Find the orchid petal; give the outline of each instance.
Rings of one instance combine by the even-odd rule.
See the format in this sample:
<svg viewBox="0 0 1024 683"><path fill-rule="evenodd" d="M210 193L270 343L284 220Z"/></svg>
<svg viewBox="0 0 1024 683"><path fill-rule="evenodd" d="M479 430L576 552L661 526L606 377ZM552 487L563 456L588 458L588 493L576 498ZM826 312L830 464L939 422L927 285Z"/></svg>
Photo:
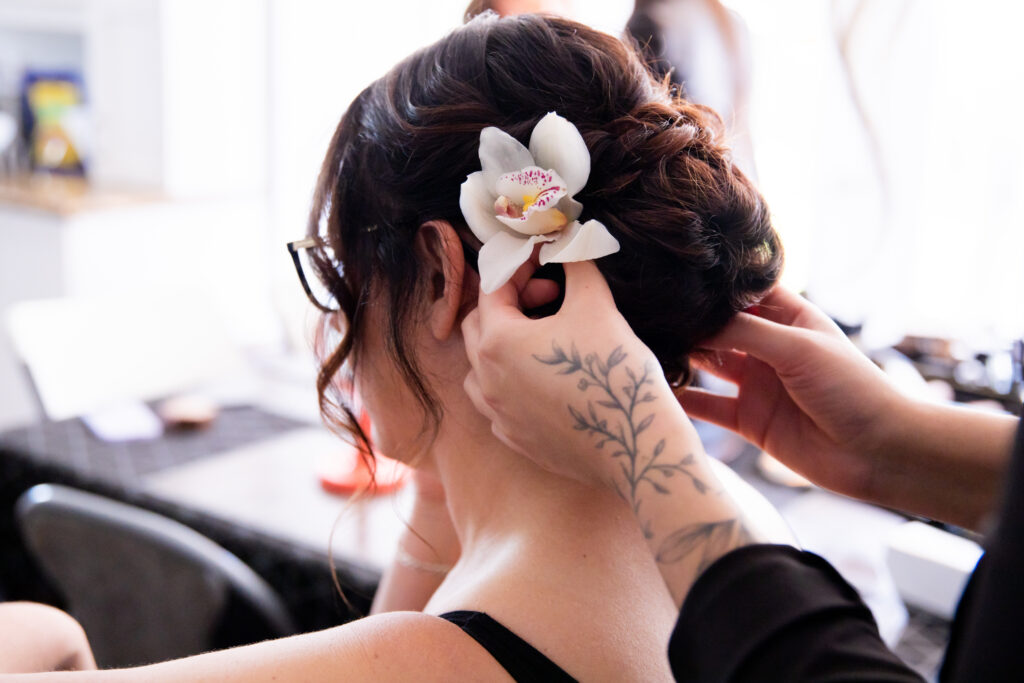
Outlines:
<svg viewBox="0 0 1024 683"><path fill-rule="evenodd" d="M526 235L542 235L554 232L566 226L569 222L565 215L555 208L546 210L530 210L522 217L495 216L496 219L516 232Z"/></svg>
<svg viewBox="0 0 1024 683"><path fill-rule="evenodd" d="M535 165L529 150L514 138L496 127L487 127L481 131L480 136L479 157L488 188L495 188L500 177L504 174Z"/></svg>
<svg viewBox="0 0 1024 683"><path fill-rule="evenodd" d="M575 221L581 215L584 206L579 202L569 196L564 196L558 201L557 208L565 215L569 222Z"/></svg>
<svg viewBox="0 0 1024 683"><path fill-rule="evenodd" d="M620 245L603 224L596 220L590 220L581 225L576 221L554 241L541 247L539 261L541 265L554 262L559 263L593 260L619 251Z"/></svg>
<svg viewBox="0 0 1024 683"><path fill-rule="evenodd" d="M489 239L479 251L478 263L482 292L490 294L507 282L521 265L529 259L536 243L553 239L544 235L526 236L517 236L503 230Z"/></svg>
<svg viewBox="0 0 1024 683"><path fill-rule="evenodd" d="M585 186L590 172L590 154L582 137L577 128L571 123L552 111L541 119L535 127L532 133L529 146L529 151L533 158L533 162L542 167L556 170L565 180L569 196L574 196Z"/></svg>
<svg viewBox="0 0 1024 683"><path fill-rule="evenodd" d="M470 174L461 186L459 203L463 215L469 227L473 233L481 242L485 242L494 235L503 231L501 224L495 219L494 208L494 195L490 190L483 173L478 171Z"/></svg>

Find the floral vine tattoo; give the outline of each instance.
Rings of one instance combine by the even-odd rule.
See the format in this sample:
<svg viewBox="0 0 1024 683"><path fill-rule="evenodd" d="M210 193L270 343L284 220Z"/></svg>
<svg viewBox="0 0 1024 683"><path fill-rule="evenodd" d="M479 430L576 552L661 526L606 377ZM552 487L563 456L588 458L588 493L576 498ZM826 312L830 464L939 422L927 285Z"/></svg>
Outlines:
<svg viewBox="0 0 1024 683"><path fill-rule="evenodd" d="M616 481L615 486L639 519L644 483L660 495L671 494L665 480L678 476L688 479L699 494L706 494L710 486L690 470L696 463L695 455L690 453L674 461L667 455L666 439L662 438L652 445L641 437L655 420L655 411L645 414L644 405L656 401L656 396L646 388L654 383L647 363L638 370L625 364L628 356L619 345L604 359L593 353L582 356L573 343L567 351L553 340L551 355L533 355L537 361L557 368L560 375L580 375L577 388L587 396L585 405L567 405L575 430L587 432L595 437L598 450L609 446L610 457L617 461L625 482L625 488ZM729 550L752 542L753 538L741 516L722 520L689 524L669 533L658 542L655 557L658 564L696 566L696 576ZM655 535L649 520L641 521L644 537L653 542Z"/></svg>
<svg viewBox="0 0 1024 683"><path fill-rule="evenodd" d="M669 489L657 479L670 479L677 474L689 478L696 490L703 494L708 486L688 469L696 460L692 453L674 462L666 461L666 442L663 437L648 450L641 445L641 434L650 427L656 417L654 412L640 418L641 407L656 400L654 395L644 387L653 383L647 363L638 372L623 364L628 356L619 345L603 360L592 352L583 357L573 343L568 353L553 340L551 356L533 355L536 360L547 365L559 367L562 375L581 374L577 389L585 393L593 389L599 390L601 398L587 400L585 407L567 406L576 430L589 432L597 437L596 447L600 449L610 445L611 457L618 460L628 489L620 492L632 506L634 513L639 513L640 504L639 489L645 482L659 494L669 494ZM651 531L646 525L643 532L650 537ZM613 373L620 365L623 371ZM620 376L613 380L613 374Z"/></svg>
<svg viewBox="0 0 1024 683"><path fill-rule="evenodd" d="M700 523L683 527L668 535L660 544L655 557L658 563L671 564L680 562L699 551L699 558L696 571L698 575L720 557L732 549L751 543L754 537L740 519L734 518L720 521Z"/></svg>

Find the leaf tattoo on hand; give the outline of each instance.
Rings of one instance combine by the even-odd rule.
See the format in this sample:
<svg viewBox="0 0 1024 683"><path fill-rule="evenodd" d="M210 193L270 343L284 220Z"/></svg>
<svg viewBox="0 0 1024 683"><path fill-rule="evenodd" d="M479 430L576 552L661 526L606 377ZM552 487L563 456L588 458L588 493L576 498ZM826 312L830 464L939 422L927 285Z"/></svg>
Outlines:
<svg viewBox="0 0 1024 683"><path fill-rule="evenodd" d="M619 491L627 498L635 513L639 513L640 499L637 491L644 482L660 494L669 494L665 481L677 475L688 478L699 493L706 493L708 486L688 469L696 462L692 453L674 462L665 461L666 441L662 437L649 451L641 447L641 436L655 421L655 412L639 417L642 404L655 402L657 397L645 387L653 384L647 363L637 371L625 364L628 355L618 345L604 360L592 352L583 357L573 343L567 353L558 343L553 341L551 354L546 356L533 355L537 361L557 368L560 375L581 374L577 387L582 392L598 391L600 398L587 400L585 406L567 405L575 430L588 432L597 437L596 448L603 449L609 445L610 457L618 460L628 491Z"/></svg>

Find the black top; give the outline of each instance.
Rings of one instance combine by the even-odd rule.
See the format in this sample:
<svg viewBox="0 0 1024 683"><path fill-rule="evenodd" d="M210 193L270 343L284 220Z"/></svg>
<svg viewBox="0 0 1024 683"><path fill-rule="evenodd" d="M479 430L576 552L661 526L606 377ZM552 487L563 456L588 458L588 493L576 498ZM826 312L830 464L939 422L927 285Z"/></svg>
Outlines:
<svg viewBox="0 0 1024 683"><path fill-rule="evenodd" d="M669 645L669 657L676 680L701 681L921 681L883 643L871 614L852 587L822 558L787 546L758 545L741 548L723 556L697 580L684 603ZM954 620L951 640L940 681L1001 681L1024 680L1024 647L1020 642L1018 623L1024 616L1024 583L1019 574L1024 565L1024 425L1018 429L999 525L986 544L986 554L974 572Z"/></svg>
<svg viewBox="0 0 1024 683"><path fill-rule="evenodd" d="M684 603L669 645L669 658L676 680L709 682L728 681L873 681L900 682L922 680L883 644L872 615L855 590L822 557L787 546L753 545L726 554L699 577Z"/></svg>
<svg viewBox="0 0 1024 683"><path fill-rule="evenodd" d="M1024 566L1024 420L1018 428L1001 510L996 527L985 541L986 552L973 574L960 604L954 621L950 645L940 676L940 681L1018 681L1024 678L1024 648L1021 644L1019 624L1024 614L1024 582L1021 578L1021 571Z"/></svg>
<svg viewBox="0 0 1024 683"><path fill-rule="evenodd" d="M534 647L485 613L472 611L452 611L439 616L458 626L488 651L517 682L576 682L573 678Z"/></svg>

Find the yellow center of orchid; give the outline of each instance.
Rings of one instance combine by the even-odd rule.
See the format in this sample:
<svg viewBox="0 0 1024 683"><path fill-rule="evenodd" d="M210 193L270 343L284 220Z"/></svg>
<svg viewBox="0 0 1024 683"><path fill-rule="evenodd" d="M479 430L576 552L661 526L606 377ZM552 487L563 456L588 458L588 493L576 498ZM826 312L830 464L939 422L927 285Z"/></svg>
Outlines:
<svg viewBox="0 0 1024 683"><path fill-rule="evenodd" d="M548 234L560 230L566 226L568 222L567 218L562 212L555 208L551 208L542 212L542 218L534 225L532 230L528 230L526 234Z"/></svg>
<svg viewBox="0 0 1024 683"><path fill-rule="evenodd" d="M522 202L523 202L522 211L525 213L536 201L539 195L523 195Z"/></svg>

